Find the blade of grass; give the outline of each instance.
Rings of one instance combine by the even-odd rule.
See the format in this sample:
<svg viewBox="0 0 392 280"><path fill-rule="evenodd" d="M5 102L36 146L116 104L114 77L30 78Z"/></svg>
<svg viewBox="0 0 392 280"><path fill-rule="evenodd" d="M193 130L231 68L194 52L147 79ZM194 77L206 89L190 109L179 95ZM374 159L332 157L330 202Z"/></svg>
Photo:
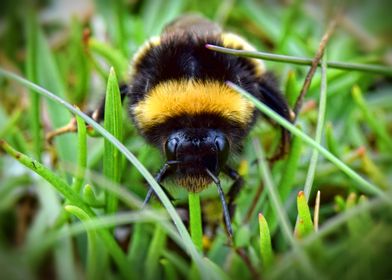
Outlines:
<svg viewBox="0 0 392 280"><path fill-rule="evenodd" d="M325 129L326 137L326 145L329 151L336 156L338 156L340 153L341 147L339 147L339 144L333 132L333 126L331 122L328 122L326 125L326 131Z"/></svg>
<svg viewBox="0 0 392 280"><path fill-rule="evenodd" d="M288 72L287 79L285 86L285 94L287 98L287 101L291 109L293 107L297 98L299 94L299 89L297 85L297 80L296 73L293 69Z"/></svg>
<svg viewBox="0 0 392 280"><path fill-rule="evenodd" d="M360 90L359 86L354 86L352 89L352 95L355 102L363 114L367 124L373 129L374 133L378 136L379 142L381 142L385 146L388 151L388 152L392 152L392 141L391 137L386 128L380 120L375 117L369 109L369 107L366 103L362 95L361 88Z"/></svg>
<svg viewBox="0 0 392 280"><path fill-rule="evenodd" d="M164 279L168 279L175 280L179 279L179 277L177 273L173 264L173 263L166 259L162 259L160 262L160 264L163 268L165 277L164 278Z"/></svg>
<svg viewBox="0 0 392 280"><path fill-rule="evenodd" d="M320 100L317 121L316 129L315 142L319 145L321 145L321 140L323 132L325 121L324 122L325 117L327 97L327 77L326 58L325 54L322 59L322 63L321 72L322 80L320 92ZM305 197L308 202L309 196L310 198L314 178L316 171L317 164L319 152L317 149L313 149L307 174L304 189Z"/></svg>
<svg viewBox="0 0 392 280"><path fill-rule="evenodd" d="M44 35L42 30L38 29L37 34L37 52L36 65L37 79L36 83L56 93L57 97L64 98L66 92L63 79L59 72L59 68L56 62L55 56L50 48L47 40ZM54 142L59 159L64 162L72 163L77 162L75 152L77 149L76 144L77 142L75 134L66 134L55 139ZM62 127L71 120L72 116L66 109L49 100L45 100L47 106L50 123L53 129Z"/></svg>
<svg viewBox="0 0 392 280"><path fill-rule="evenodd" d="M190 227L190 231L192 239L196 247L199 251L200 252L202 252L202 234L203 236L202 229L201 214L200 201L200 197L199 193L189 192L188 196L189 204Z"/></svg>
<svg viewBox="0 0 392 280"><path fill-rule="evenodd" d="M302 150L302 141L300 137L294 136L292 139L291 146L288 157L285 163L283 170L286 170L282 174L278 184L278 188L279 195L282 201L286 201L294 185L295 181L295 175L298 170L299 163ZM269 203L265 211L269 215L265 214L266 218L270 221L270 230L273 235L277 227L277 221L275 213L271 211L271 206Z"/></svg>
<svg viewBox="0 0 392 280"><path fill-rule="evenodd" d="M28 14L27 19L25 25L27 36L27 48L26 71L26 75L29 80L33 82L37 82L37 70L36 66L38 62L37 56L38 56L37 50L38 46L37 38L38 34L38 27L37 23L35 19L35 15L31 9ZM41 129L41 125L40 112L41 112L40 97L39 95L32 95L30 101L30 124L32 137L33 147L33 154L36 159L40 161L43 148L43 137Z"/></svg>
<svg viewBox="0 0 392 280"><path fill-rule="evenodd" d="M78 137L78 161L77 168L72 187L73 189L76 193L80 193L83 184L87 162L87 137L86 126L83 120L78 116L76 116L77 125Z"/></svg>
<svg viewBox="0 0 392 280"><path fill-rule="evenodd" d="M95 230L87 230L86 228L87 234L87 243L88 241L87 250L87 265L86 263L87 276L86 278L91 280L95 279L99 279L103 275L104 271L100 271L100 267L97 262L97 234ZM71 205L66 205L65 208L66 211L74 215L83 222L89 220L90 218L88 214L78 207Z"/></svg>
<svg viewBox="0 0 392 280"><path fill-rule="evenodd" d="M297 238L301 239L306 236L313 232L314 232L313 222L312 221L310 211L304 191L300 191L297 196L297 208L298 214L297 221L298 221L296 226L295 233Z"/></svg>
<svg viewBox="0 0 392 280"><path fill-rule="evenodd" d="M108 80L105 102L104 128L116 138L120 141L122 141L123 135L122 106L118 82L113 68L111 68ZM108 178L114 182L120 182L121 177L122 163L123 160L120 151L113 146L106 138L104 142L103 170L103 174ZM106 209L107 213L113 213L117 211L118 204L117 197L106 191Z"/></svg>
<svg viewBox="0 0 392 280"><path fill-rule="evenodd" d="M135 267L135 271L137 275L143 275L143 265L146 259L147 253L145 248L148 248L149 243L151 242L149 234L146 233L147 229L147 225L143 223L138 223L134 225L129 246L128 253L127 257L131 266Z"/></svg>
<svg viewBox="0 0 392 280"><path fill-rule="evenodd" d="M266 189L271 202L272 207L275 212L277 216L284 236L289 245L294 245L295 241L292 234L292 228L290 224L279 196L273 183L272 179L271 174L265 161L264 153L260 144L258 140L254 139L253 143L258 162L259 172L262 176L264 183Z"/></svg>
<svg viewBox="0 0 392 280"><path fill-rule="evenodd" d="M108 45L104 43L100 42L93 38L88 39L88 45L89 49L92 52L97 54L101 56L106 60L109 65L113 65L115 71L121 80L126 80L126 76L128 68L128 59L119 51Z"/></svg>
<svg viewBox="0 0 392 280"><path fill-rule="evenodd" d="M278 62L289 63L299 65L311 65L313 60L311 58L297 57L284 55L280 55L262 52L247 51L231 49L213 45L207 44L206 47L211 50L233 55L247 57L255 58ZM392 67L376 65L342 62L330 61L326 63L328 68L332 68L336 69L345 70L358 71L383 75L392 76ZM320 68L321 63L317 64Z"/></svg>
<svg viewBox="0 0 392 280"><path fill-rule="evenodd" d="M391 202L391 198L390 198L382 191L376 186L368 182L364 179L348 166L343 162L336 157L330 152L316 142L296 127L276 113L274 111L238 86L230 82L226 82L229 86L247 98L262 112L268 116L295 135L301 138L303 142L305 142L312 147L317 150L326 158L334 164L349 177L358 184L358 188L365 192L374 194L387 201Z"/></svg>
<svg viewBox="0 0 392 280"><path fill-rule="evenodd" d="M263 216L260 212L258 216L259 226L259 243L261 256L264 269L268 270L272 266L274 259L271 242L271 237L269 229L268 224L264 216Z"/></svg>
<svg viewBox="0 0 392 280"><path fill-rule="evenodd" d="M87 184L86 184L83 190L83 192L82 196L84 201L90 206L96 208L104 208L106 205L104 199L99 199L102 197L97 197L91 185Z"/></svg>
<svg viewBox="0 0 392 280"><path fill-rule="evenodd" d="M165 246L166 240L166 235L161 226L157 224L155 228L154 235L149 247L146 260L144 266L145 275L147 280L152 280L158 278L160 274L159 259Z"/></svg>

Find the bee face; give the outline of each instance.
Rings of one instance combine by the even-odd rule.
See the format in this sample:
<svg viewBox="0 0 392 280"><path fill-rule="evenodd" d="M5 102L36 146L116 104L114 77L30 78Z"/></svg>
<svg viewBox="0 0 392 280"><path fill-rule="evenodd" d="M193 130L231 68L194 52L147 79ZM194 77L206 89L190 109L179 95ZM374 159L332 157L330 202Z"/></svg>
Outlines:
<svg viewBox="0 0 392 280"><path fill-rule="evenodd" d="M229 143L226 136L220 131L215 129L195 128L188 128L175 131L170 135L165 143L164 149L167 160L178 162L174 171L178 182L185 187L192 190L204 188L211 180L209 175L207 174L206 169L210 170L213 174L218 174L226 163L230 151ZM198 178L195 182L194 178Z"/></svg>

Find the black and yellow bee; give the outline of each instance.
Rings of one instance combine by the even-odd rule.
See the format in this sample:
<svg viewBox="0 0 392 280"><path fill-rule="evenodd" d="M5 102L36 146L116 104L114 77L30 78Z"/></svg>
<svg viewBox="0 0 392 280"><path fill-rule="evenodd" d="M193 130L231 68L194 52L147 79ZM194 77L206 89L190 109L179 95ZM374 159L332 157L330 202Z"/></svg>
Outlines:
<svg viewBox="0 0 392 280"><path fill-rule="evenodd" d="M172 178L179 185L192 192L200 192L212 183L216 183L223 207L225 222L228 233L232 234L229 210L233 204L234 195L242 184L242 180L236 172L226 164L231 154L239 151L242 141L255 122L258 114L253 104L225 84L228 80L238 85L266 104L286 119L290 119L288 106L271 77L266 71L263 62L256 59L237 57L212 51L206 48L206 43L230 48L246 50L255 50L253 46L241 37L232 33L223 32L219 26L199 16L187 15L178 19L166 26L161 36L152 38L142 46L133 59L131 82L122 92L129 100L129 112L140 134L150 143L160 149L166 158L166 162L156 177L158 183L167 178ZM221 172L236 180L229 192L229 200L228 207L218 177ZM150 188L145 203L149 201L154 191Z"/></svg>

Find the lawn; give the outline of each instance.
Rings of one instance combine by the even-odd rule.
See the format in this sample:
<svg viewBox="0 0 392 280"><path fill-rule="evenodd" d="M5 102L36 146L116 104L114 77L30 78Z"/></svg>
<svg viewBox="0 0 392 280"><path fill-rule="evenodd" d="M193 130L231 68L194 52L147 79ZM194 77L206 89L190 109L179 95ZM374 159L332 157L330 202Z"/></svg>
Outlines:
<svg viewBox="0 0 392 280"><path fill-rule="evenodd" d="M2 279L154 279L385 279L391 278L392 234L392 18L388 1L334 1L263 1L249 0L211 1L180 0L106 1L102 0L66 1L7 1L0 3L0 266ZM158 150L147 144L139 134L127 112L127 101L121 103L119 84L129 83L131 57L147 39L160 33L163 27L178 16L190 12L200 14L220 24L224 29L241 35L254 45L258 52L240 52L208 46L212 51L263 59L267 69L275 73L281 90L296 115L292 124L234 84L227 84L253 103L263 114L244 142L241 153L230 156L230 164L246 182L236 198L236 210L232 218L233 238L227 235L217 188L212 185L200 193L190 193L171 182L163 182L164 190L153 178L166 161ZM291 132L290 150L279 160L269 161L279 147L281 132L279 124ZM105 120L97 123L86 114L98 107L106 93ZM146 207L141 206L150 184L157 194ZM222 188L226 194L233 180L221 174ZM72 131L51 136L72 122Z"/></svg>

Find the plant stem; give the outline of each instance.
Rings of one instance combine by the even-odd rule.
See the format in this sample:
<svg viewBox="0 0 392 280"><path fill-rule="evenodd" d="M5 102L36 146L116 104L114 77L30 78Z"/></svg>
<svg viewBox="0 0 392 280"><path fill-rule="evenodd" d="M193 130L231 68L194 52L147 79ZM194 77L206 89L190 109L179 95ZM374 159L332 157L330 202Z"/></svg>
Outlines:
<svg viewBox="0 0 392 280"><path fill-rule="evenodd" d="M189 192L188 198L189 202L190 229L191 237L197 249L201 252L202 252L202 229L201 214L200 201L200 197L199 193Z"/></svg>
<svg viewBox="0 0 392 280"><path fill-rule="evenodd" d="M230 49L213 45L207 44L206 47L211 50L233 55L247 57L262 59L271 61L289 63L299 65L311 65L313 60L314 59L308 58L291 56L283 55L273 54L262 52L249 51L239 50ZM331 68L343 70L349 70L365 72L390 76L392 76L392 67L378 65L362 64L357 63L341 62L331 61L326 63L328 68ZM320 68L321 63L317 64Z"/></svg>
<svg viewBox="0 0 392 280"><path fill-rule="evenodd" d="M315 142L320 145L323 131L324 127L324 122L326 109L327 95L327 71L325 62L325 58L323 58L322 63L321 74L322 78L320 94L320 102L318 111L317 124L316 129ZM311 193L313 183L316 170L319 152L317 149L313 149L308 170L306 178L304 190L305 194L306 201L308 201Z"/></svg>

